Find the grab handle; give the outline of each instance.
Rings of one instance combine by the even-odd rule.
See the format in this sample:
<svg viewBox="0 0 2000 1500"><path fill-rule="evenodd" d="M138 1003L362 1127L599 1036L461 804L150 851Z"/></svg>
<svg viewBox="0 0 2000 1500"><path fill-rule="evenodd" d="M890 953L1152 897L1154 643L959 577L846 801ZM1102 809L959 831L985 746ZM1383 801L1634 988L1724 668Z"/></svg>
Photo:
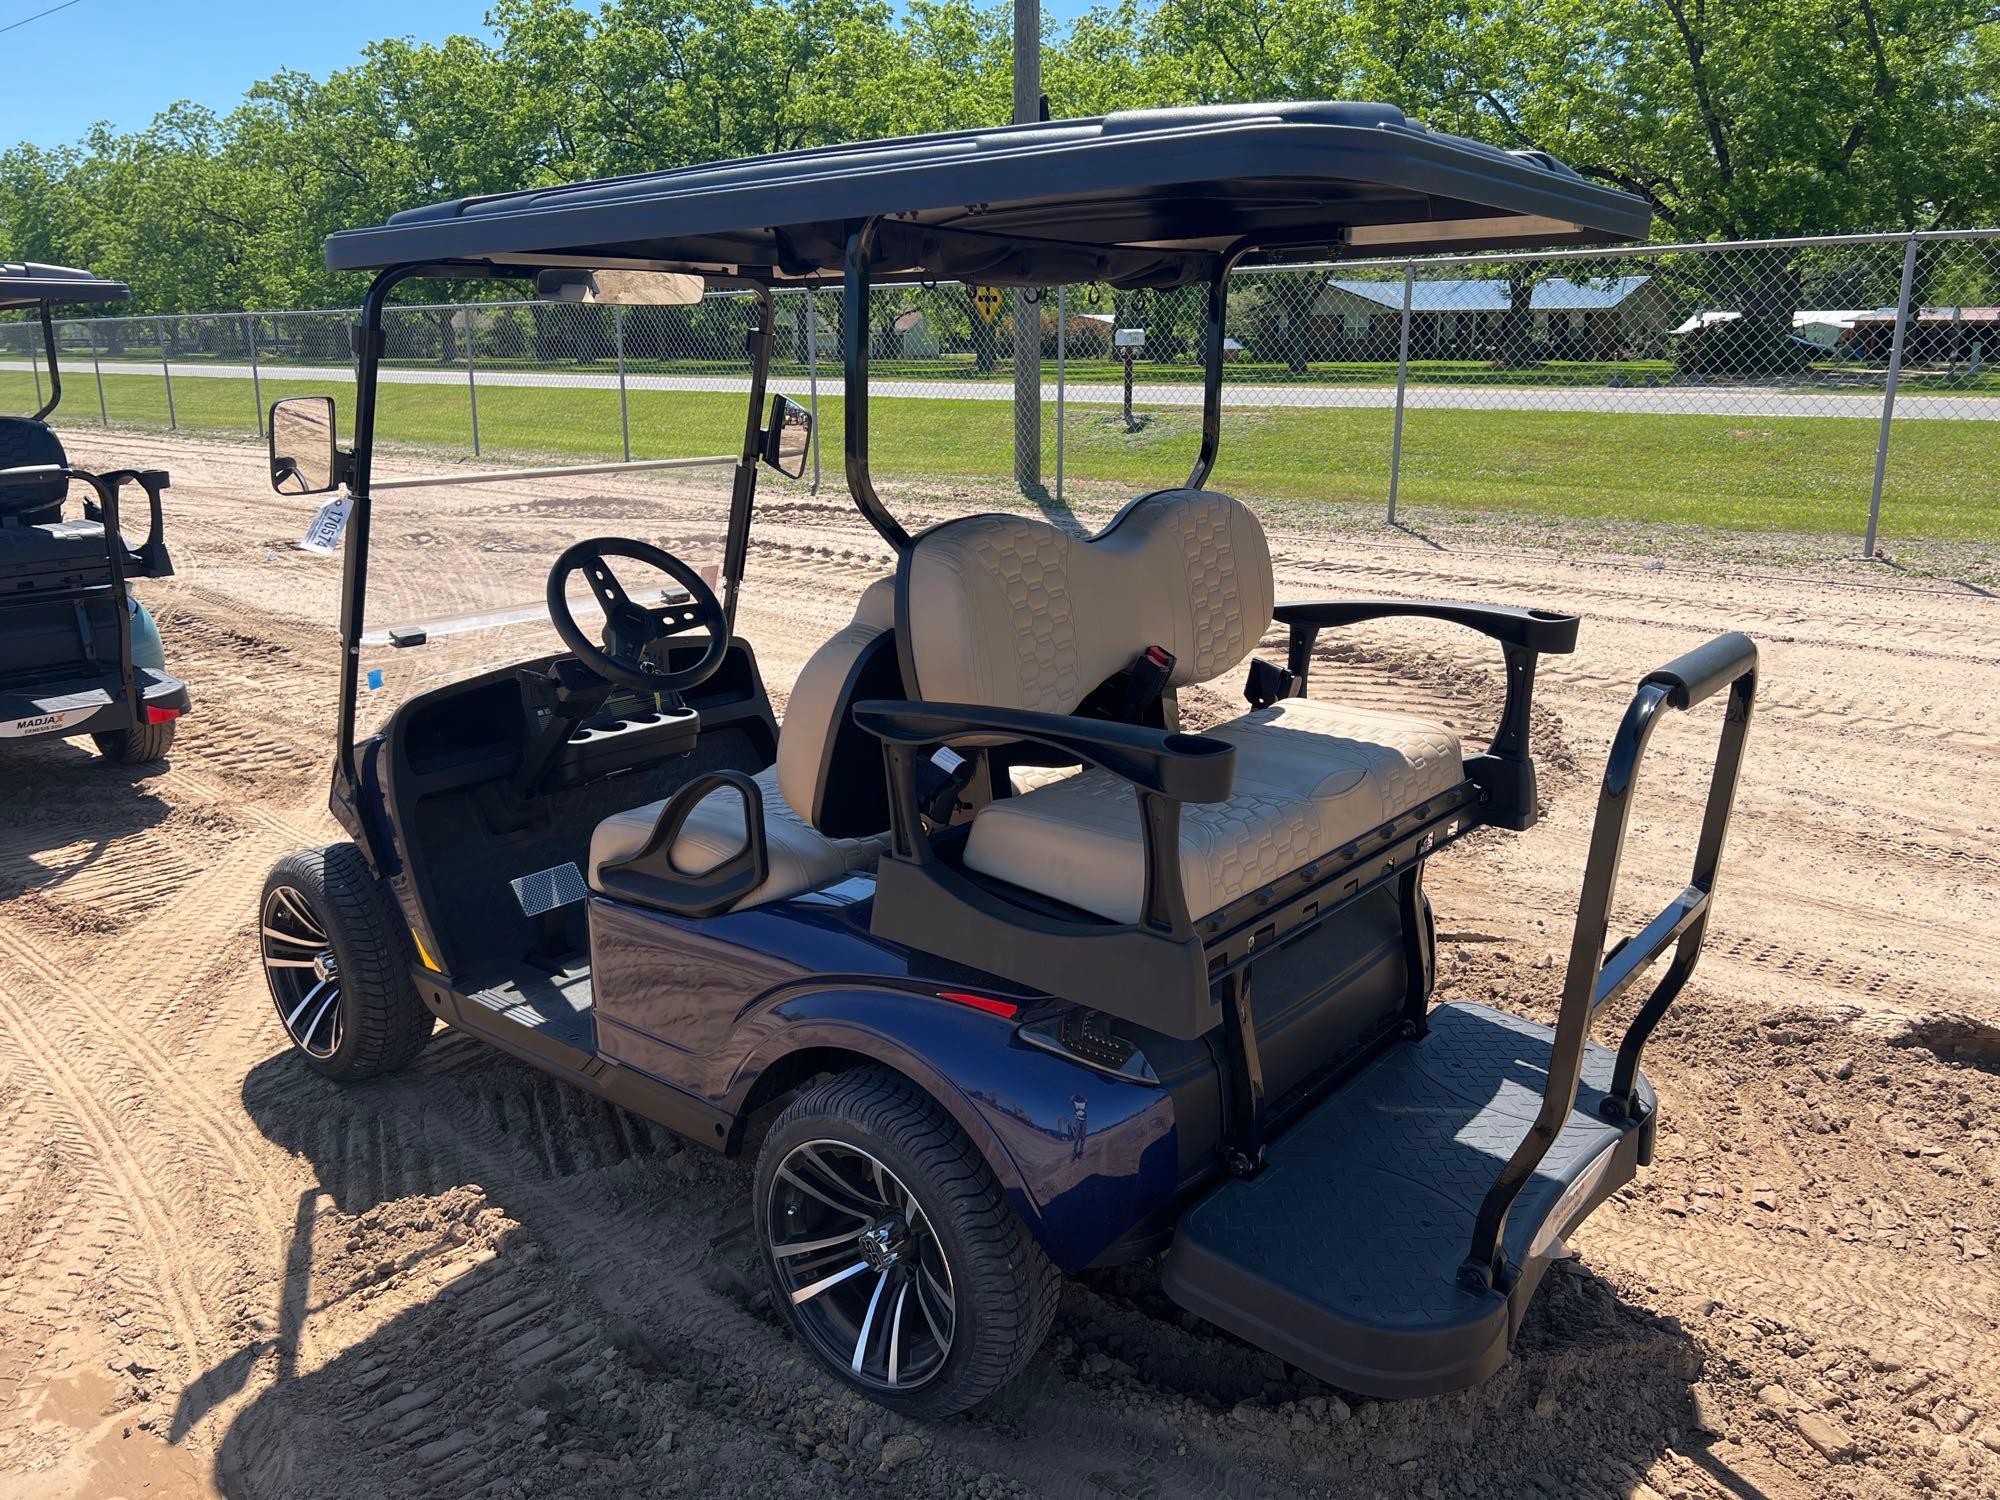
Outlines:
<svg viewBox="0 0 2000 1500"><path fill-rule="evenodd" d="M1639 1121L1638 1066L1645 1044L1695 968L1702 947L1754 703L1758 674L1756 646L1748 637L1731 632L1714 639L1643 678L1612 743L1600 791L1557 1026L1552 1040L1543 1099L1534 1123L1503 1167L1482 1203L1458 1282L1469 1290L1508 1289L1515 1273L1505 1260L1504 1237L1508 1214L1518 1195L1561 1133L1575 1104L1590 1033L1598 1012L1623 993L1671 947L1675 958L1639 1010L1617 1052L1610 1089L1599 1106L1605 1118L1622 1124ZM1688 886L1637 934L1605 955L1608 927L1640 763L1663 709L1688 709L1726 686L1730 688Z"/></svg>
<svg viewBox="0 0 2000 1500"><path fill-rule="evenodd" d="M1668 687L1668 705L1679 710L1686 710L1698 704L1746 674L1755 672L1758 656L1755 643L1741 632L1729 632L1716 637L1649 674L1643 681Z"/></svg>

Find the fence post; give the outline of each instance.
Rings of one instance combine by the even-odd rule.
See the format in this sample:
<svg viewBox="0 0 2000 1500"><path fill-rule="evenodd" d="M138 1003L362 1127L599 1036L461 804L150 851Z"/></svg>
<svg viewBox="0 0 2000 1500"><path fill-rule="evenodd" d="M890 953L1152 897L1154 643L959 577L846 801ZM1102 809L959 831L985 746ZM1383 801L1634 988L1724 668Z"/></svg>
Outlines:
<svg viewBox="0 0 2000 1500"><path fill-rule="evenodd" d="M1406 261L1403 278L1397 379L1394 410L1391 463L1389 481L1387 521L1395 524L1399 493L1400 473L1413 301L1414 263Z"/></svg>
<svg viewBox="0 0 2000 1500"><path fill-rule="evenodd" d="M626 368L626 356L623 326L624 321L622 305L614 304L614 337L616 356L621 423L621 432L624 461L630 462L632 457L629 417L629 407Z"/></svg>
<svg viewBox="0 0 2000 1500"><path fill-rule="evenodd" d="M808 381L809 409L812 420L812 450L813 472L810 493L817 494L821 483L820 436L818 414L817 367L817 309L815 288L809 284L805 290L806 312L806 340L808 356Z"/></svg>
<svg viewBox="0 0 2000 1500"><path fill-rule="evenodd" d="M1904 354L1918 244L1913 232L1906 243L1889 367L1884 394L1870 506L1862 556L1870 559L1875 555L1880 512L1895 402Z"/></svg>
<svg viewBox="0 0 2000 1500"><path fill-rule="evenodd" d="M95 320L86 323L90 331L91 353L95 381L100 407L100 426L108 426L108 411L101 367L95 334Z"/></svg>
<svg viewBox="0 0 2000 1500"><path fill-rule="evenodd" d="M265 435L264 422L264 408L261 395L261 384L258 349L255 332L256 313L244 313L247 345L253 384L253 399L257 432L260 438Z"/></svg>
<svg viewBox="0 0 2000 1500"><path fill-rule="evenodd" d="M171 368L168 355L169 347L169 336L166 318L156 319L156 326L160 339L162 364L170 431L177 431L177 416L172 386Z"/></svg>
<svg viewBox="0 0 2000 1500"><path fill-rule="evenodd" d="M463 337L468 388L472 443L474 455L478 456L481 452L473 343L471 332L472 324L470 311L466 310L463 315L465 319Z"/></svg>
<svg viewBox="0 0 2000 1500"><path fill-rule="evenodd" d="M1058 287L1058 311L1056 345L1057 375L1056 416L1056 482L1055 495L1058 505L1063 504L1065 468L1067 282Z"/></svg>

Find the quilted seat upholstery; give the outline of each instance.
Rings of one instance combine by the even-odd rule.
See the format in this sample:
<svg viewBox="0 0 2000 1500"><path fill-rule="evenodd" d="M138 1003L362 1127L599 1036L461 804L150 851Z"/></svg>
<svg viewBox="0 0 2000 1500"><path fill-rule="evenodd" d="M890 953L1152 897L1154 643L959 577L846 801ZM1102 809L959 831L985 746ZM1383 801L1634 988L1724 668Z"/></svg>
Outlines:
<svg viewBox="0 0 2000 1500"><path fill-rule="evenodd" d="M926 700L1067 714L1152 644L1177 657L1169 687L1212 680L1236 669L1258 644L1273 619L1273 582L1267 542L1252 512L1224 494L1180 489L1141 498L1095 538L1079 539L1031 516L977 516L943 524L920 537L905 562L900 623L919 695ZM1421 719L1306 700L1288 700L1203 732L1237 746L1232 796L1220 803L1182 805L1179 854L1189 914L1199 919L1454 787L1462 777L1459 742L1447 729ZM964 847L965 867L1118 922L1136 920L1144 891L1143 835L1133 788L1114 774L1088 769L1069 776L1016 775L1014 791L978 811Z"/></svg>
<svg viewBox="0 0 2000 1500"><path fill-rule="evenodd" d="M1238 747L1232 796L1220 803L1182 805L1179 861L1190 915L1197 920L1454 787L1461 778L1459 741L1449 731L1421 719L1294 698L1204 732ZM1136 800L1128 783L1104 771L1087 770L987 806L975 821L964 852L967 867L1117 922L1137 920L1143 891L1143 841Z"/></svg>
<svg viewBox="0 0 2000 1500"><path fill-rule="evenodd" d="M45 423L28 417L0 417L0 470L21 467L67 464L66 453L58 437ZM0 482L0 517L16 519L26 517L32 524L57 519L68 490L68 481L60 478L27 482Z"/></svg>

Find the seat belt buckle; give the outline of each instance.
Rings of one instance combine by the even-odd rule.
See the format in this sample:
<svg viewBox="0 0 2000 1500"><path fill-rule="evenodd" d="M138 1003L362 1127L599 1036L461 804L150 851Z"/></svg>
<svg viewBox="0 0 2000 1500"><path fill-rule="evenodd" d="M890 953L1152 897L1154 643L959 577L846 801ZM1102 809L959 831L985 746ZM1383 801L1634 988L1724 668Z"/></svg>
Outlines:
<svg viewBox="0 0 2000 1500"><path fill-rule="evenodd" d="M1149 645L1135 659L1127 674L1125 717L1127 722L1139 722L1144 710L1163 696L1178 660L1174 654L1159 645Z"/></svg>

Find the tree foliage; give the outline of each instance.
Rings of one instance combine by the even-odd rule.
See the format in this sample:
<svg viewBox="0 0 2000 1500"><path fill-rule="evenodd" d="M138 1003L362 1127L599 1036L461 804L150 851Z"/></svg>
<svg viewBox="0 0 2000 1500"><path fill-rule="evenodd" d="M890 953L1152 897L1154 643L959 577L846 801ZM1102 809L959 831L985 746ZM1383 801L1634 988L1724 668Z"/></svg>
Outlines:
<svg viewBox="0 0 2000 1500"><path fill-rule="evenodd" d="M327 77L285 70L258 84L227 115L183 102L129 134L99 126L72 147L0 151L0 256L80 264L132 282L137 311L351 303L358 283L325 272L319 248L327 233L427 201L877 136L1002 123L1011 113L1010 8L971 0L793 0L497 0L484 35L428 44L386 39ZM1707 238L1992 223L2000 211L2000 12L1993 0L1158 0L1117 0L1047 33L1043 73L1056 115L1083 116L1122 108L1269 98L1382 98L1437 127L1549 153L1649 199L1664 238Z"/></svg>

